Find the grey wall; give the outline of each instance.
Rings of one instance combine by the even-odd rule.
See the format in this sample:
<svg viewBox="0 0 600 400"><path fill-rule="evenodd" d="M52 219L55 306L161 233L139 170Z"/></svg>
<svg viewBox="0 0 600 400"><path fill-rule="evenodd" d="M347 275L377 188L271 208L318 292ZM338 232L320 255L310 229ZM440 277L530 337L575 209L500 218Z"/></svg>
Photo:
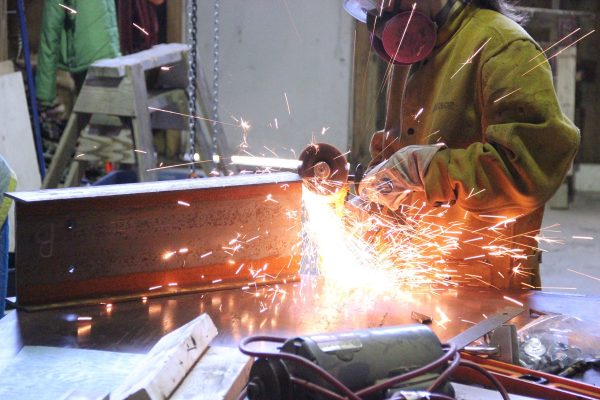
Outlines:
<svg viewBox="0 0 600 400"><path fill-rule="evenodd" d="M293 157L290 147L298 153L315 137L317 141L324 141L342 149L349 149L352 57L354 26L352 20L343 10L341 0L220 0L220 120L230 123L234 121L232 117L248 120L252 127L248 135L249 151L256 155L264 154L272 156L263 146L269 147L281 157ZM213 0L198 0L199 48L210 85L212 78ZM229 126L224 127L231 145L238 146L242 140L242 130ZM288 112L284 92L288 97L291 116ZM324 136L320 134L324 127L329 127ZM278 121L278 130L274 126L275 117Z"/></svg>

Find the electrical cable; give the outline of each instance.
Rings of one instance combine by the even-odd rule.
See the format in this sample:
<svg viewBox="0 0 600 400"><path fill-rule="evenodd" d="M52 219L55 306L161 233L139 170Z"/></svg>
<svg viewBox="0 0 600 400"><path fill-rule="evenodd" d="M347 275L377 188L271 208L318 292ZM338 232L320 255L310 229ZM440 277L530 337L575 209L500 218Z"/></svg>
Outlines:
<svg viewBox="0 0 600 400"><path fill-rule="evenodd" d="M489 372L482 367L475 363L466 360L462 360L460 365L466 367L473 369L477 371L486 377L496 388L504 400L510 400L509 394L499 380Z"/></svg>
<svg viewBox="0 0 600 400"><path fill-rule="evenodd" d="M459 365L461 361L460 355L457 351L454 358L444 372L439 375L436 379L426 390L430 392L433 392L440 386L444 384L446 380L450 377Z"/></svg>
<svg viewBox="0 0 600 400"><path fill-rule="evenodd" d="M247 348L250 343L259 342L286 343L286 338L270 336L252 336L244 339L239 343L239 348L242 353L257 358L291 361L307 368L326 381L342 394L339 394L312 382L290 375L290 381L294 384L332 399L337 400L347 399L352 400L360 400L365 397L391 388L400 383L440 368L449 362L445 369L428 388L426 392L432 392L444 383L455 371L459 365L473 369L486 377L496 388L504 400L510 400L508 393L496 377L480 366L472 362L461 360L460 355L455 345L449 344L441 345L445 351L444 355L426 365L401 375L399 375L355 392L351 390L326 370L303 357L291 353L281 352L254 351ZM429 400L447 400L453 398L439 393L430 393ZM243 399L247 393L245 388L238 399Z"/></svg>

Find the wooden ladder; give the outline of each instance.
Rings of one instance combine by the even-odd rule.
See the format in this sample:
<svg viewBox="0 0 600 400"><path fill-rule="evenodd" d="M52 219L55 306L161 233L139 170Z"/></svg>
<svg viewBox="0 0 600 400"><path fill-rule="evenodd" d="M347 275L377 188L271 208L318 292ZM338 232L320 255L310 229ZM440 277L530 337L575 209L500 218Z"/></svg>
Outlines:
<svg viewBox="0 0 600 400"><path fill-rule="evenodd" d="M186 115L188 108L187 84L188 46L184 44L172 43L157 45L148 50L112 59L100 60L91 65L59 143L42 186L46 188L57 188L66 168L70 164L64 186L78 186L81 176L80 166L82 161L100 160L136 164L139 181L156 181L156 157L153 142L152 129L169 129L188 130L188 118L177 114L161 112L152 109L167 110ZM203 160L212 160L212 148L211 141L202 125L196 119L199 153ZM228 153L225 137L220 131L220 142L222 152ZM200 98L204 101L213 101L204 92ZM202 104L197 110L205 110L208 104ZM82 133L86 128L93 127L88 133Z"/></svg>

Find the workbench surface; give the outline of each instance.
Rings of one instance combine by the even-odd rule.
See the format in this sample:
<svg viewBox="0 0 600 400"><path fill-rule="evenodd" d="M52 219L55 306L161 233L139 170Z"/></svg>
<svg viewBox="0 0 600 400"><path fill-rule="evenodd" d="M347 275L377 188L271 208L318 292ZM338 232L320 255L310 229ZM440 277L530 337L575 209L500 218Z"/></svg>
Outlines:
<svg viewBox="0 0 600 400"><path fill-rule="evenodd" d="M272 298L273 287L259 288L257 292L250 290L228 290L154 298L113 304L111 308L103 304L29 312L18 310L10 313L0 321L0 334L3 343L0 347L0 370L7 365L23 346L47 346L92 349L134 353L145 353L163 336L203 313L208 313L217 326L219 333L213 344L236 347L241 338L255 334L264 333L286 336L413 323L410 312L416 311L433 317L432 328L441 340L445 341L477 322L507 306L515 306L506 296L524 303L525 307L543 313L560 313L573 315L588 321L590 326L599 324L600 315L597 311L600 297L552 294L534 291L500 291L493 289L461 288L432 291L424 288L401 293L394 299L378 299L371 302L333 295L322 282L281 284L278 289L286 291L285 299L281 302L281 291L273 303L264 299L264 293ZM532 320L527 311L512 321L520 327ZM448 320L444 322L444 313Z"/></svg>

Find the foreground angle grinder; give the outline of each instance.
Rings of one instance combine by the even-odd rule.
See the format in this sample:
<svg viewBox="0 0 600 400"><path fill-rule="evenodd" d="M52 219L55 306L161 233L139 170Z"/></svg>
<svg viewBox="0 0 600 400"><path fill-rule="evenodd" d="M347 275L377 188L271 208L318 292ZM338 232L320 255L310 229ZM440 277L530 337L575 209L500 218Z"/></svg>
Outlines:
<svg viewBox="0 0 600 400"><path fill-rule="evenodd" d="M238 165L289 170L296 170L308 188L315 193L323 195L330 195L338 192L345 187L348 181L352 181L357 185L360 181L364 173L364 167L360 164L357 165L354 176L349 174L350 167L347 160L341 152L335 147L326 143L317 143L308 145L301 153L298 160L262 157L232 156L232 163Z"/></svg>
<svg viewBox="0 0 600 400"><path fill-rule="evenodd" d="M444 348L434 333L424 325L408 325L403 326L379 328L341 333L304 336L286 339L261 336L246 338L239 346L243 353L257 357L250 372L246 395L249 400L302 399L310 400L333 399L417 399L421 398L446 399L453 395L452 387L447 383L444 372L449 360L458 354L450 347ZM281 343L278 353L253 352L248 345L252 342L268 342ZM416 397L420 392L423 397Z"/></svg>

